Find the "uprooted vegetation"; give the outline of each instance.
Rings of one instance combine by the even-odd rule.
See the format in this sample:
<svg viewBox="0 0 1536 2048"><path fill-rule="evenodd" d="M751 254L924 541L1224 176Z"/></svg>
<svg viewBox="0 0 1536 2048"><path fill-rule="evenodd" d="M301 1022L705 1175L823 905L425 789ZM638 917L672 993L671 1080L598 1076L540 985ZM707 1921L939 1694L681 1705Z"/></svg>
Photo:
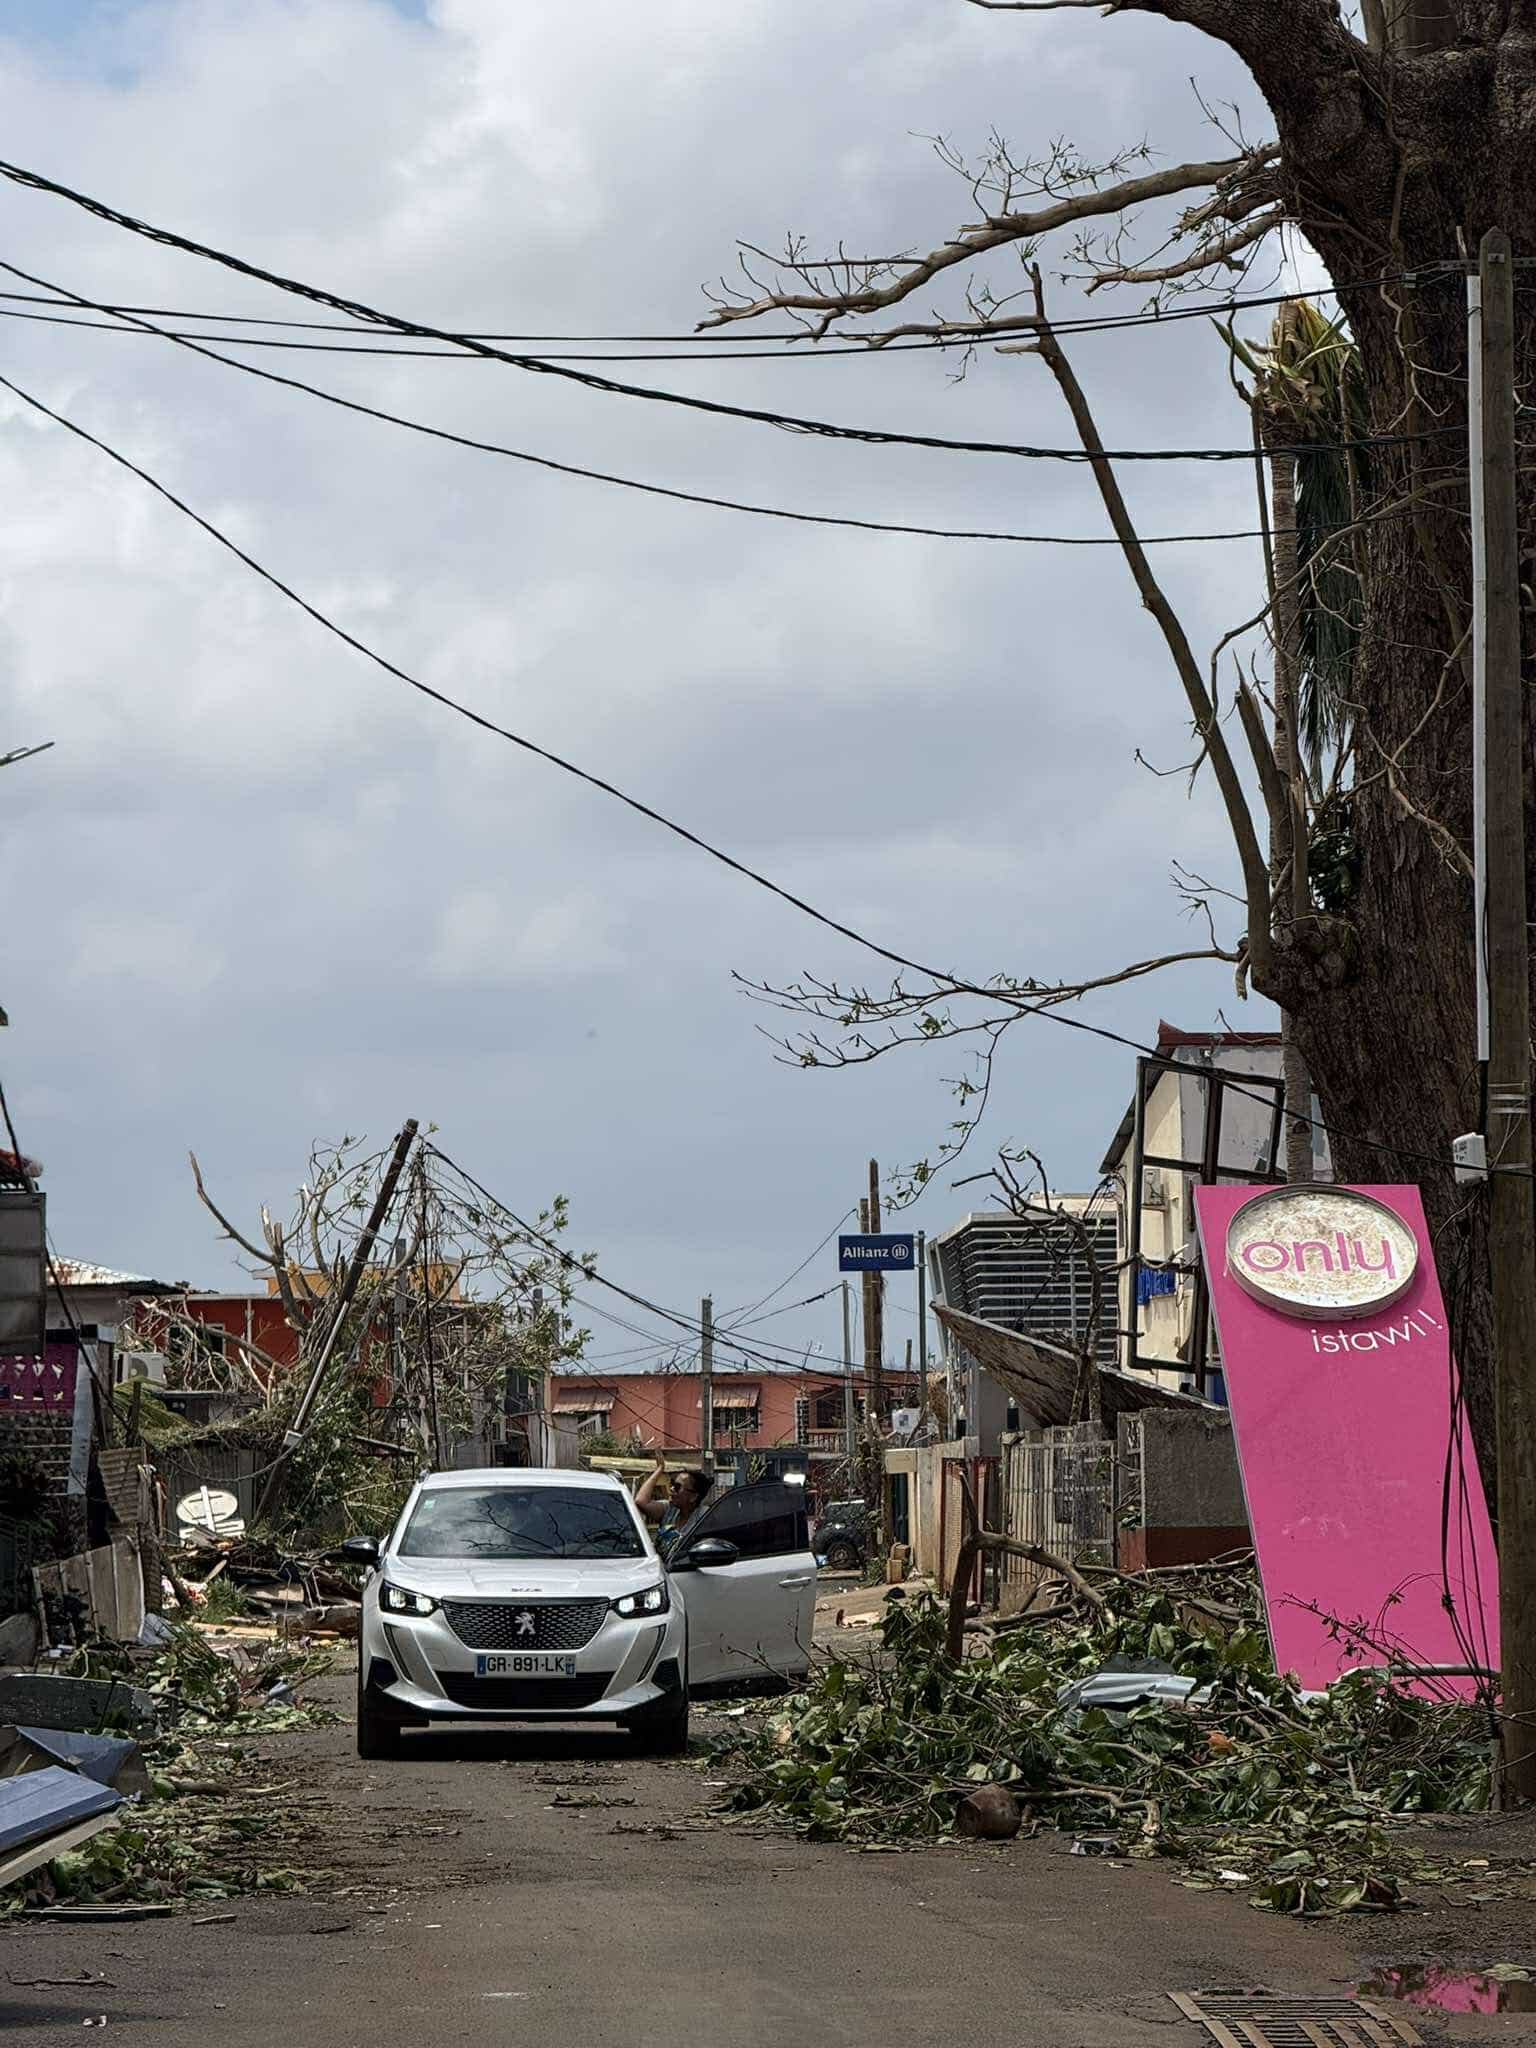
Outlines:
<svg viewBox="0 0 1536 2048"><path fill-rule="evenodd" d="M981 1635L980 1652L956 1663L946 1649L945 1614L929 1595L887 1603L883 1652L859 1666L835 1661L744 1742L730 1814L781 1821L813 1836L869 1846L953 1839L961 1801L984 1785L1006 1788L1028 1828L1068 1828L1111 1855L1176 1860L1185 1884L1247 1890L1255 1906L1307 1914L1396 1907L1411 1880L1448 1875L1428 1867L1401 1826L1406 1816L1481 1812L1490 1802L1490 1731L1486 1709L1420 1698L1362 1672L1313 1697L1274 1671L1251 1572L1104 1578L1086 1598L1069 1599L1043 1620ZM1122 1712L1060 1702L1064 1689L1101 1671L1111 1658L1155 1660L1198 1683L1188 1701L1137 1704Z"/></svg>

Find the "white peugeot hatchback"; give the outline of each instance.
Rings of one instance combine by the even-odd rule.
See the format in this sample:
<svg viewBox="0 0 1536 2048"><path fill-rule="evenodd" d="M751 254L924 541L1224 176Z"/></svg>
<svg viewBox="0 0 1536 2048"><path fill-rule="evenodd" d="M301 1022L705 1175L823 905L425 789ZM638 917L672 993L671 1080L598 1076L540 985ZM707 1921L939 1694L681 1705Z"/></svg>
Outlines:
<svg viewBox="0 0 1536 2048"><path fill-rule="evenodd" d="M431 1474L419 1480L386 1542L354 1537L344 1551L370 1568L363 1594L359 1652L357 1738L359 1755L377 1758L397 1753L405 1727L447 1720L617 1720L656 1752L677 1752L686 1745L690 1691L750 1676L799 1680L809 1668L817 1584L802 1487L778 1481L717 1491L679 1535L665 1564L627 1490L612 1475L563 1470L494 1468Z"/></svg>

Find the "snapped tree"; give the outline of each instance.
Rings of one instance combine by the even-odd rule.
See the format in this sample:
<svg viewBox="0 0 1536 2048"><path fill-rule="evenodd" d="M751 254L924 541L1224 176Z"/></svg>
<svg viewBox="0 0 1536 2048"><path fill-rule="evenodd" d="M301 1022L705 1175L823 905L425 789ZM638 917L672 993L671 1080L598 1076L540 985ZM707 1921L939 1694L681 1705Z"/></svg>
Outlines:
<svg viewBox="0 0 1536 2048"><path fill-rule="evenodd" d="M879 345L903 334L969 339L1037 357L1059 385L1144 605L1157 626L1230 824L1238 870L1237 900L1196 880L1192 893L1210 919L1210 956L1231 959L1238 980L1278 1002L1321 1101L1339 1178L1421 1182L1453 1311L1469 1412L1490 1496L1497 1480L1485 1205L1453 1183L1451 1138L1481 1125L1475 1052L1472 899L1471 565L1468 540L1465 269L1486 229L1506 229L1518 260L1536 258L1536 0L1367 0L1352 19L1331 0L969 0L999 16L1093 9L1111 39L1123 14L1153 15L1211 37L1242 60L1269 109L1275 137L1213 160L1148 169L1140 151L1111 166L1083 164L1059 146L1030 159L995 141L970 174L979 216L928 253L865 264L815 258L796 240L779 257L744 256L748 289L724 297L705 325L791 312L818 338L838 328ZM1348 721L1343 772L1315 779L1294 739L1299 622L1285 623L1296 572L1277 559L1264 611L1280 656L1281 734L1255 677L1239 689L1240 733L1217 717L1215 663L1199 660L1139 541L1096 430L1091 400L1050 323L1036 253L1060 257L1095 289L1116 284L1175 293L1241 270L1283 228L1300 233L1327 265L1354 345L1350 407L1369 458L1352 464L1334 568L1347 567ZM970 1110L981 1107L999 1037L1018 1017L1165 964L1152 959L1070 987L1004 972L993 981L853 990L813 981L755 991L807 1019L793 1045L807 1063L871 1060L901 1043L966 1032L983 1053ZM1529 390L1536 344L1536 291L1518 293L1517 378ZM927 294L963 280L965 304L950 315L927 311ZM1140 223L1162 239L1141 262L1125 260ZM1262 443L1273 457L1286 413L1265 408ZM1026 269L1001 289L990 263L1011 253ZM1521 522L1536 534L1530 471L1520 477ZM922 294L924 318L891 317Z"/></svg>

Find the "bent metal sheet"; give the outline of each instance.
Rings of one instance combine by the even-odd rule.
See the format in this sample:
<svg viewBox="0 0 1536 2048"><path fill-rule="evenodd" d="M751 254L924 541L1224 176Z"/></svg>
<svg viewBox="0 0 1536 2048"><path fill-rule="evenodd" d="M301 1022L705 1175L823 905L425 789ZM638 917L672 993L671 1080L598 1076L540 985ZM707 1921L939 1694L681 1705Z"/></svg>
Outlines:
<svg viewBox="0 0 1536 2048"><path fill-rule="evenodd" d="M1194 1193L1249 1516L1277 1663L1319 1688L1348 1670L1397 1658L1420 1666L1498 1664L1496 1555L1470 1433L1452 1416L1455 1364L1419 1190L1411 1185L1326 1189L1209 1186ZM1443 1684L1466 1695L1473 1680L1445 1680ZM1462 1635L1443 1604L1449 1592Z"/></svg>

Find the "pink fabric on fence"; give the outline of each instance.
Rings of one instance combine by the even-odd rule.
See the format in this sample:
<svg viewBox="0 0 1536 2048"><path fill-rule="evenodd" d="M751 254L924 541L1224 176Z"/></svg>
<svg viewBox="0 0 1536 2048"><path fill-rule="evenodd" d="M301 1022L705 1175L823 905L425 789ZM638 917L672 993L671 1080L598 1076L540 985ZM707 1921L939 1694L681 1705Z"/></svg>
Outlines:
<svg viewBox="0 0 1536 2048"><path fill-rule="evenodd" d="M1461 1424L1452 1443L1453 1366L1447 1320L1418 1188L1364 1185L1357 1190L1391 1209L1418 1238L1419 1264L1410 1289L1391 1306L1352 1320L1297 1318L1251 1297L1227 1271L1226 1242L1231 1218L1260 1191L1248 1185L1197 1188L1196 1203L1240 1463L1277 1663L1319 1688L1350 1668L1385 1661L1388 1651L1416 1664L1498 1664L1497 1563L1484 1496L1469 1435ZM1442 1565L1442 1516L1448 1449L1452 1450L1448 1536ZM1443 1603L1447 1585L1468 1643L1460 1640ZM1467 1695L1473 1681L1442 1682ZM1369 1639L1341 1637L1337 1622Z"/></svg>

